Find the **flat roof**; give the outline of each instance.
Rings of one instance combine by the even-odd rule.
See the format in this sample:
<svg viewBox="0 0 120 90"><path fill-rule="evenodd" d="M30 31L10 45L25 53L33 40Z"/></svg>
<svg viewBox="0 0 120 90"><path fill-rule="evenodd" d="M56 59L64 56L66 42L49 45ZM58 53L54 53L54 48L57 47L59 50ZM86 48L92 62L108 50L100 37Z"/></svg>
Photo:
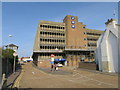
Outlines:
<svg viewBox="0 0 120 90"><path fill-rule="evenodd" d="M41 24L51 25L64 26L65 26L65 23L61 22L55 22L51 21L39 20L40 25Z"/></svg>

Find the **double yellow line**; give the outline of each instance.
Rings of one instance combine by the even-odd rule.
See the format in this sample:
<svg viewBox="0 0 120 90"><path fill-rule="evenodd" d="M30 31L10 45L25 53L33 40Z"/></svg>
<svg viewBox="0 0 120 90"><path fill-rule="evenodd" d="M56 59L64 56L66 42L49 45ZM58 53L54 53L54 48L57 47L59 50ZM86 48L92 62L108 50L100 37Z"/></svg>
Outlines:
<svg viewBox="0 0 120 90"><path fill-rule="evenodd" d="M13 87L11 88L19 88L19 84L24 72L24 69L22 69L21 73L15 81Z"/></svg>

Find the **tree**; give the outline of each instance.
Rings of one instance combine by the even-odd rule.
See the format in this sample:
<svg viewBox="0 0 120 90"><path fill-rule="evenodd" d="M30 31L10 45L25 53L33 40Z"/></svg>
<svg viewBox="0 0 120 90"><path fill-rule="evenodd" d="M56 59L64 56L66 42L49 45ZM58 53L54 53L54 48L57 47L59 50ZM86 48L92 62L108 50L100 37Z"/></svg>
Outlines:
<svg viewBox="0 0 120 90"><path fill-rule="evenodd" d="M13 71L14 59L13 53L16 52L12 49L2 49L2 57L3 65L2 65L4 69L3 68L4 72L12 73L11 72ZM18 60L18 56L15 57L15 63L16 61L15 65L16 64L15 66L17 66ZM9 69L10 72L6 71ZM7 68L8 68L8 69L7 70Z"/></svg>
<svg viewBox="0 0 120 90"><path fill-rule="evenodd" d="M2 49L2 60L3 64L2 62L3 66L2 64L4 73L10 74L11 72L12 74L14 61L14 55L13 57L14 50L10 49Z"/></svg>
<svg viewBox="0 0 120 90"><path fill-rule="evenodd" d="M5 59L9 58L10 59L14 59L13 54L15 51L11 49L3 49L2 52L2 58Z"/></svg>

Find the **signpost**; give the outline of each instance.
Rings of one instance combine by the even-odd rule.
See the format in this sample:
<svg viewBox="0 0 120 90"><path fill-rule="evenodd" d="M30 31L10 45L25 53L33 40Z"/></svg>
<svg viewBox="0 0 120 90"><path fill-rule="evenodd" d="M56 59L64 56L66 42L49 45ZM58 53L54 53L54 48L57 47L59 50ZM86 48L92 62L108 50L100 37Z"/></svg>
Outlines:
<svg viewBox="0 0 120 90"><path fill-rule="evenodd" d="M15 61L17 54L16 52L13 53L14 59L14 63L13 68L13 72L15 72L15 63L16 59Z"/></svg>

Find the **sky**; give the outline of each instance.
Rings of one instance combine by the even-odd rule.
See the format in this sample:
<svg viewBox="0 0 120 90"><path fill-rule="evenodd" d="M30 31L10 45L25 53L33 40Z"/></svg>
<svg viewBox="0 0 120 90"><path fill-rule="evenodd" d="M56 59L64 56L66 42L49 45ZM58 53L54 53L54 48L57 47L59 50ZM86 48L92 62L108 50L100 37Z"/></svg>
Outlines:
<svg viewBox="0 0 120 90"><path fill-rule="evenodd" d="M105 30L105 22L109 19L113 18L117 18L117 15L116 17L113 15L114 11L115 8L116 10L118 3L116 2L3 2L2 5L2 45L6 45L12 43L19 46L18 52L18 56L20 57L24 57L31 56L33 52L33 48L34 42L35 37L39 21L39 20L43 20L59 22L63 22L64 17L67 15L71 15L78 16L79 20L79 22L84 22L82 23L86 25L86 28L93 29L101 30ZM10 35L12 35L12 37L7 37ZM117 14L117 9L116 11L116 16Z"/></svg>

